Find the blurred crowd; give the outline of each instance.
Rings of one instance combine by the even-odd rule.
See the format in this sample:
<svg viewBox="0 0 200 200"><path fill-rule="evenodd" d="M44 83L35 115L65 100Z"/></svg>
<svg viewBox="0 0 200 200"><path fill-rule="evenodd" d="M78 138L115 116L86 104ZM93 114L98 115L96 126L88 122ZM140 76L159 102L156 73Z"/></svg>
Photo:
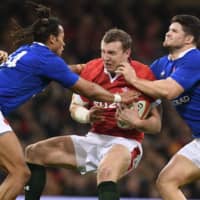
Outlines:
<svg viewBox="0 0 200 200"><path fill-rule="evenodd" d="M170 19L173 15L181 13L199 15L197 7L180 7L174 6L170 1L154 0L125 0L121 1L109 0L75 0L71 1L61 0L41 0L37 1L46 5L52 8L52 12L61 19L65 29L66 39L66 47L63 56L66 61L70 64L79 63L84 63L91 59L100 56L100 42L104 33L110 28L117 27L125 30L133 37L133 59L149 64L156 58L166 53L162 47L162 41ZM39 140L55 136L70 134L77 134L84 135L88 130L89 126L78 124L71 119L68 109L71 98L71 93L56 83L52 82L50 86L41 94L37 96L14 112L10 114L9 119L21 142L24 147ZM144 151L144 156L138 168L128 176L121 180L119 184L122 196L131 197L159 197L155 187L155 181L159 172L169 159L180 147L191 139L191 136L181 135L181 129L179 133L173 134L146 135L143 143ZM78 195L95 196L96 192L96 181L95 174L90 174L85 176L81 176L75 171L63 169L48 169L48 178L44 193L48 195ZM21 25L25 26L33 22L33 14L25 9L23 0L2 0L0 7L0 26L1 30L0 37L0 49L12 52L12 43L9 33L12 28L11 22L11 18L15 18ZM200 197L200 181L188 186L184 190L188 198L195 198ZM2 173L1 178L5 177Z"/></svg>

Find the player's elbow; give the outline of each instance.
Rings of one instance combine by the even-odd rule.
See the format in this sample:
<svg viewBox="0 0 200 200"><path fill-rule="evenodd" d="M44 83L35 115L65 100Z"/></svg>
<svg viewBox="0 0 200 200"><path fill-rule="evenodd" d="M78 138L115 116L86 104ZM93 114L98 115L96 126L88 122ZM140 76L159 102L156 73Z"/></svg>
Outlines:
<svg viewBox="0 0 200 200"><path fill-rule="evenodd" d="M162 89L161 88L162 97L167 98L165 99L171 100L177 97L183 93L184 92L184 88L174 80L171 78L167 78L169 79L164 80L165 82L163 83L165 83Z"/></svg>
<svg viewBox="0 0 200 200"><path fill-rule="evenodd" d="M175 95L171 92L173 91L167 90L163 90L160 96L158 97L160 98L164 98L170 100L174 99L175 97Z"/></svg>
<svg viewBox="0 0 200 200"><path fill-rule="evenodd" d="M172 93L173 92L169 92L163 97L166 98L168 100L172 100L178 96Z"/></svg>

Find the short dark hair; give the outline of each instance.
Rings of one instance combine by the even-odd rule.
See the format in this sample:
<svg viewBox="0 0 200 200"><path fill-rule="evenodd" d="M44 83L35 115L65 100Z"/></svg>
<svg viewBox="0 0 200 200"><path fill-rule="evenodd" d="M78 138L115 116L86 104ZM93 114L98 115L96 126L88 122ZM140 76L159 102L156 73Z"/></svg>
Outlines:
<svg viewBox="0 0 200 200"><path fill-rule="evenodd" d="M102 41L106 43L114 42L116 41L120 41L122 43L122 47L124 51L128 49L131 49L132 47L132 39L130 35L126 32L122 30L117 28L113 28L113 29L108 30L103 37Z"/></svg>
<svg viewBox="0 0 200 200"><path fill-rule="evenodd" d="M35 22L31 25L25 28L21 27L18 23L18 22L13 20L13 24L15 29L11 34L12 39L13 37L13 45L15 48L20 46L20 45L32 43L34 41L40 42L45 44L51 34L57 36L59 33L59 25L61 25L60 20L59 22L58 18L52 17L50 16L51 12L50 8L47 7L41 4L38 4L34 2L28 0L27 4L32 7L36 12L36 18Z"/></svg>
<svg viewBox="0 0 200 200"><path fill-rule="evenodd" d="M200 19L198 17L191 15L181 14L183 15L178 15L174 16L171 20L171 24L172 23L176 22L181 24L185 33L186 33L193 36L194 38L194 42L196 45L200 45L198 44L200 41Z"/></svg>

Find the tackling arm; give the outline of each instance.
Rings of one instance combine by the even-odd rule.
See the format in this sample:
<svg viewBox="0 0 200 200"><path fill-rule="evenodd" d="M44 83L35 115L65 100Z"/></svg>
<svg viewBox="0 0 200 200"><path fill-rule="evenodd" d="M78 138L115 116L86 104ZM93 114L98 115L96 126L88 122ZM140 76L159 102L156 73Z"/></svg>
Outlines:
<svg viewBox="0 0 200 200"><path fill-rule="evenodd" d="M156 98L162 98L173 99L178 96L184 92L184 88L181 85L171 78L170 77L166 79L160 80L151 81L142 79L137 77L136 73L129 63L123 63L117 68L116 73L121 74L123 75L127 82L128 82L135 87L140 91L141 91L147 95Z"/></svg>
<svg viewBox="0 0 200 200"><path fill-rule="evenodd" d="M144 93L149 96L156 98L165 98L170 100L175 98L184 92L184 91L183 87L174 80L171 78L169 78L161 80L150 81L142 79L137 78L133 78L131 82L131 84L135 86L136 88Z"/></svg>
<svg viewBox="0 0 200 200"><path fill-rule="evenodd" d="M133 92L125 92L120 94L113 94L106 90L102 87L97 84L86 80L80 77L79 78L79 79L71 88L72 91L76 93L86 97L91 100L94 100L106 102L110 102L121 103L119 102L125 103L129 103L134 101L136 97L136 94Z"/></svg>

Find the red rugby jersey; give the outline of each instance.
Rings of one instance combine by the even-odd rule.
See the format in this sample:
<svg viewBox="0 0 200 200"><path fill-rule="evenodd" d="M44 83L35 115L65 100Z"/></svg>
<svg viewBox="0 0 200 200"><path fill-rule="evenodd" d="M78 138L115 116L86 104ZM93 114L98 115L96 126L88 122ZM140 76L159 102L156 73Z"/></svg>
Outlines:
<svg viewBox="0 0 200 200"><path fill-rule="evenodd" d="M100 85L104 88L112 93L121 93L130 90L135 90L137 89L127 83L122 75L117 75L112 78L109 73L105 70L102 58L98 58L88 62L84 68L81 73L81 77L85 79L96 83ZM89 100L84 97L82 97L83 100L88 102L90 107L97 105L102 107L105 109L104 116L106 121L94 123L91 128L91 131L100 134L123 137L127 138L134 139L140 142L144 139L144 133L141 132L134 129L130 130L118 128L115 118L115 113L117 105L116 103L112 103L92 101ZM149 67L137 61L131 60L130 62L135 70L138 77L149 80L155 80L155 78ZM143 94L142 97L151 101L153 100Z"/></svg>

